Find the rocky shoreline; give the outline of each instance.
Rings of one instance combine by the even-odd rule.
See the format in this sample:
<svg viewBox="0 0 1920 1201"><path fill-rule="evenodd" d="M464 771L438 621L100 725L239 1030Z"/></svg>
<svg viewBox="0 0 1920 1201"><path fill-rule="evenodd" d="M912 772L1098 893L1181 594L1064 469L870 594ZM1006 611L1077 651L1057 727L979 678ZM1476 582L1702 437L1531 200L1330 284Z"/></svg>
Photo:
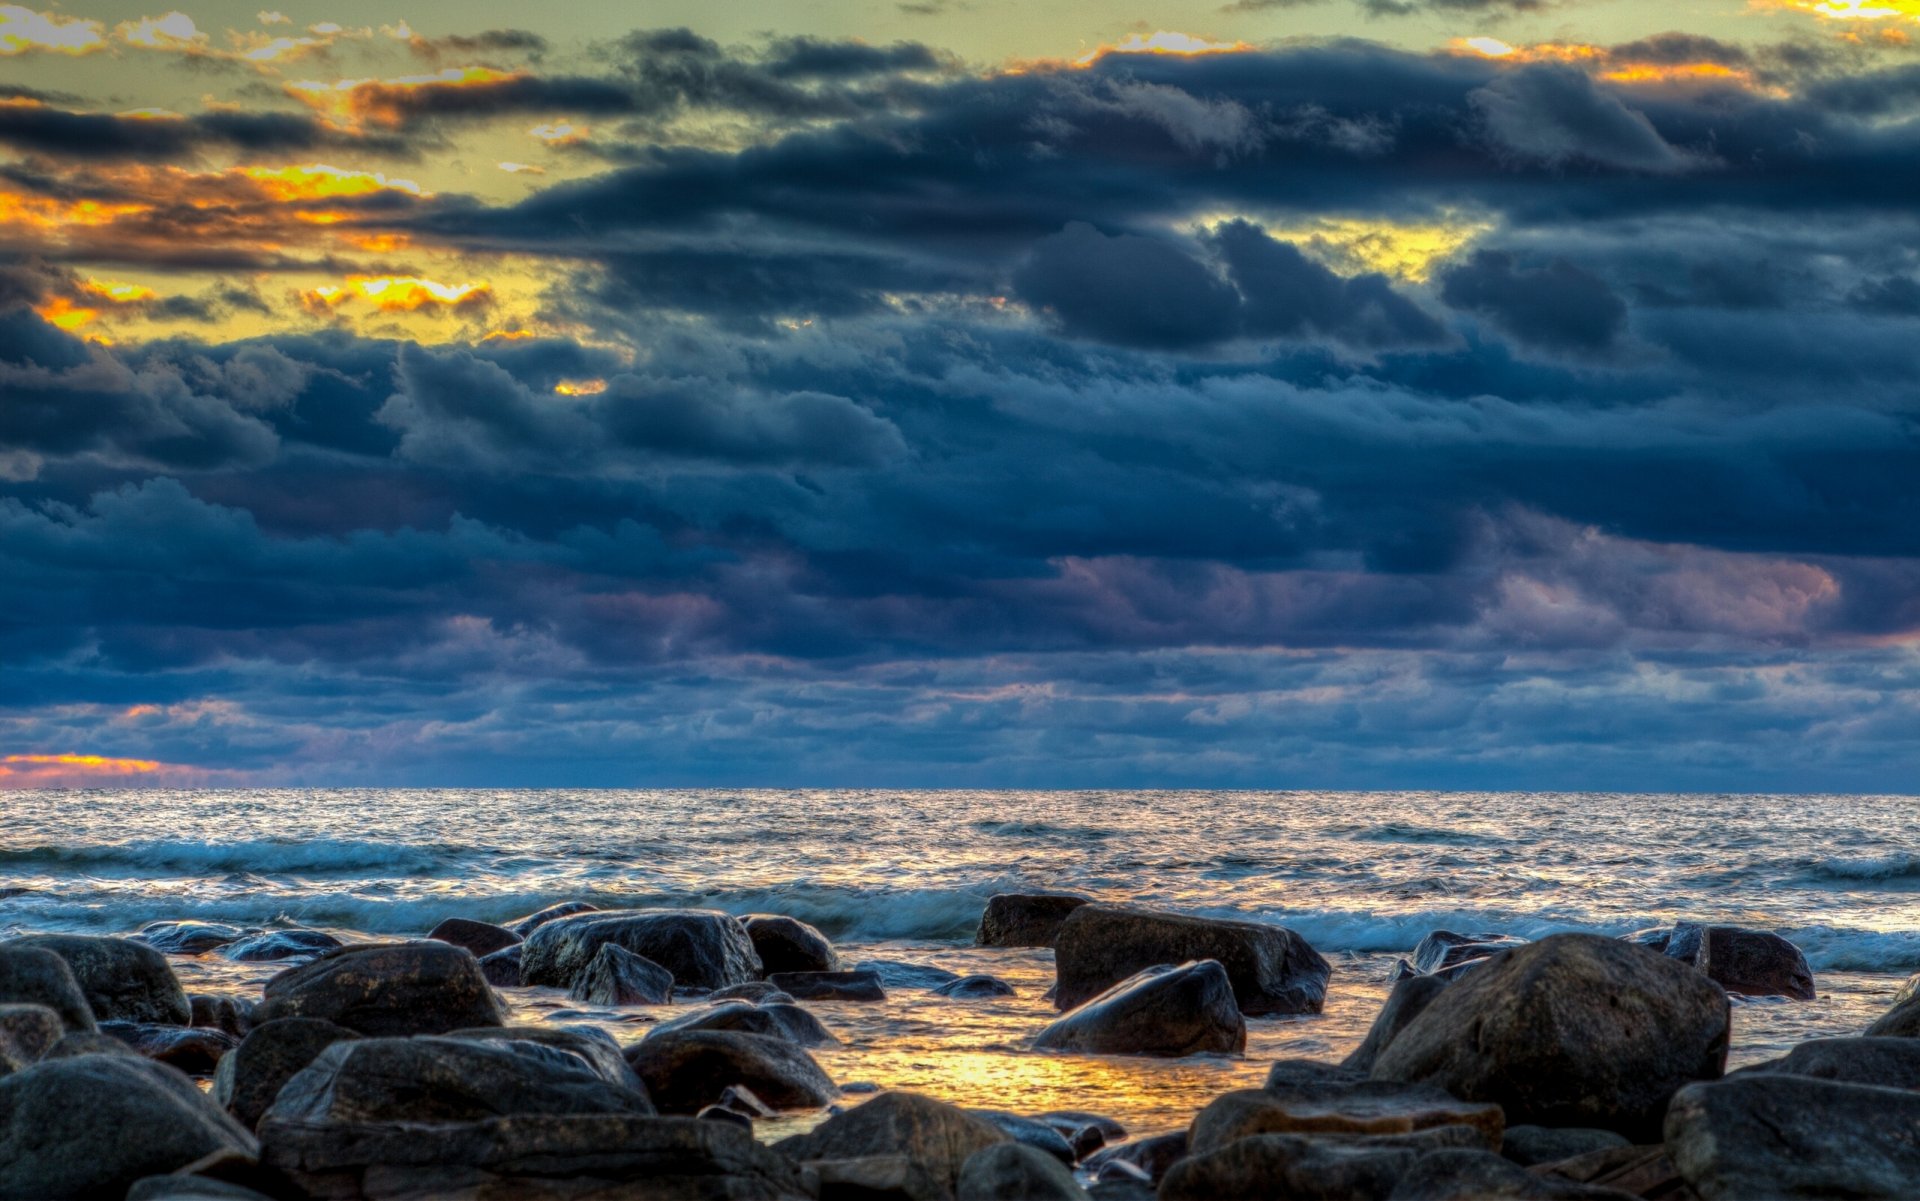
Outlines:
<svg viewBox="0 0 1920 1201"><path fill-rule="evenodd" d="M1012 1113L947 1104L935 1078L913 1091L834 1080L811 1053L839 1041L809 1003L874 1004L902 986L932 989L958 1003L1005 994L1005 981L886 963L849 964L821 932L789 916L694 910L604 910L572 901L499 925L453 916L413 941L344 944L320 930L249 930L197 922L155 922L130 938L38 934L0 943L0 1198L254 1199L599 1198L1017 1199L1022 1198L1720 1198L1920 1195L1920 994L1912 984L1862 1036L1809 1040L1779 1059L1726 1074L1733 996L1813 1000L1816 982L1798 948L1768 932L1684 923L1623 938L1434 932L1412 950L1363 1044L1344 1060L1275 1062L1262 1087L1222 1092L1177 1130L1132 1131L1096 1112ZM1249 1016L1319 1013L1337 982L1334 965L1287 928L1054 896L994 896L979 923L983 948L1052 948L1056 1019L1032 1031L1031 1054L1182 1057L1244 1052ZM625 1045L601 1030L513 1024L501 988L553 989L593 1006L673 1006ZM204 956L288 965L256 997L186 993L173 963ZM777 1139L754 1133L794 1113L814 1116L812 1128Z"/></svg>

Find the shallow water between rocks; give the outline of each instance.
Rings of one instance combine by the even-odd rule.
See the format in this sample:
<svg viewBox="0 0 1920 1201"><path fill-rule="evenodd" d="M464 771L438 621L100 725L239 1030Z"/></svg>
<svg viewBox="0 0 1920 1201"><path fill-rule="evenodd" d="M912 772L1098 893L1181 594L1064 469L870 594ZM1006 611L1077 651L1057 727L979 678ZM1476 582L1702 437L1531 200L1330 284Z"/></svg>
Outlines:
<svg viewBox="0 0 1920 1201"><path fill-rule="evenodd" d="M1913 798L1638 796L1593 794L813 792L759 791L504 792L293 791L13 793L0 843L0 892L0 926L9 934L53 929L122 934L162 918L319 927L350 939L418 936L449 915L501 922L561 899L582 898L607 907L672 905L790 914L822 927L848 961L886 959L996 975L1016 986L1014 997L963 1001L896 987L884 1004L808 1003L844 1043L816 1054L836 1080L915 1089L962 1104L1031 1113L1063 1108L1105 1112L1143 1133L1180 1126L1219 1091L1256 1084L1276 1057L1340 1058L1357 1044L1385 996L1395 961L1429 930L1619 933L1681 919L1733 922L1777 931L1801 945L1816 971L1820 1000L1740 1002L1735 1009L1734 1062L1762 1060L1810 1037L1858 1032L1920 964L1920 847ZM1052 982L1051 951L975 949L970 934L990 894L1047 889L1290 925L1335 963L1326 1012L1309 1017L1251 1019L1247 1055L1166 1060L1046 1054L1024 1048L1055 1011L1040 996ZM555 989L506 990L518 1020L600 1025L624 1043L684 1006L581 1010ZM252 994L284 964L232 964L216 954L172 960L190 990ZM761 1127L769 1139L819 1120L799 1114Z"/></svg>

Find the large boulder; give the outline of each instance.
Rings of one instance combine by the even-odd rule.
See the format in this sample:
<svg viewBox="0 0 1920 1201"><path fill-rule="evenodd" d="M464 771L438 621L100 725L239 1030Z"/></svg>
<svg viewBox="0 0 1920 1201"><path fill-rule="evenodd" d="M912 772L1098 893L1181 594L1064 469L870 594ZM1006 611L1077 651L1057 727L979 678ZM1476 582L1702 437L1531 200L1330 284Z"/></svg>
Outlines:
<svg viewBox="0 0 1920 1201"><path fill-rule="evenodd" d="M576 900L556 903L531 914L507 923L506 928L523 940L537 928L557 919L583 913L600 912L599 907L590 903Z"/></svg>
<svg viewBox="0 0 1920 1201"><path fill-rule="evenodd" d="M1731 993L1752 996L1779 996L1808 1001L1817 998L1813 974L1802 952L1788 940L1769 932L1729 926L1708 926L1685 922L1676 924L1660 946L1665 954L1694 966Z"/></svg>
<svg viewBox="0 0 1920 1201"><path fill-rule="evenodd" d="M254 932L221 948L222 956L236 962L271 962L296 958L310 958L345 945L341 940L323 931L301 928L289 928Z"/></svg>
<svg viewBox="0 0 1920 1201"><path fill-rule="evenodd" d="M530 1041L492 1041L464 1038L415 1037L340 1041L329 1046L306 1068L289 1080L262 1119L263 1125L277 1121L306 1125L399 1122L448 1123L517 1115L650 1114L654 1112L645 1093L610 1083L585 1059L554 1046Z"/></svg>
<svg viewBox="0 0 1920 1201"><path fill-rule="evenodd" d="M1047 1026L1035 1039L1036 1048L1099 1054L1140 1054L1173 1057L1204 1053L1237 1053L1246 1047L1246 1025L1224 967L1214 960L1150 968L1111 987Z"/></svg>
<svg viewBox="0 0 1920 1201"><path fill-rule="evenodd" d="M1915 975L1906 982L1896 995L1890 1009L1863 1032L1870 1037L1898 1037L1909 1038L1920 1037L1920 975Z"/></svg>
<svg viewBox="0 0 1920 1201"><path fill-rule="evenodd" d="M603 1114L566 1116L526 1115L462 1123L311 1124L272 1121L262 1124L262 1162L291 1181L304 1196L345 1201L422 1201L426 1198L592 1198L596 1201L759 1201L802 1201L813 1196L796 1167L754 1140L751 1130L724 1123L692 1119Z"/></svg>
<svg viewBox="0 0 1920 1201"><path fill-rule="evenodd" d="M817 1108L829 1104L840 1095L835 1084L805 1050L786 1040L732 1031L710 1030L683 1030L650 1037L626 1049L626 1058L663 1114L693 1114L718 1101L729 1086L743 1086L776 1110Z"/></svg>
<svg viewBox="0 0 1920 1201"><path fill-rule="evenodd" d="M1501 1144L1505 1118L1499 1105L1464 1102L1433 1086L1374 1081L1351 1083L1330 1081L1314 1083L1300 1082L1254 1090L1235 1090L1217 1097L1196 1115L1187 1134L1191 1154L1207 1154L1243 1137L1269 1133L1312 1135L1400 1135L1440 1127L1467 1127L1478 1133L1482 1147L1497 1149Z"/></svg>
<svg viewBox="0 0 1920 1201"><path fill-rule="evenodd" d="M239 928L223 924L192 921L161 921L147 924L131 937L167 954L190 956L216 950L240 939L246 933Z"/></svg>
<svg viewBox="0 0 1920 1201"><path fill-rule="evenodd" d="M1331 967L1295 932L1275 925L1207 918L1127 906L1092 903L1076 908L1062 924L1056 940L1056 1008L1070 1010L1147 968L1211 958L1224 966L1240 1011L1248 1015L1317 1013L1322 1009Z"/></svg>
<svg viewBox="0 0 1920 1201"><path fill-rule="evenodd" d="M1342 1066L1364 1073L1370 1072L1380 1052L1448 986L1448 981L1433 975L1415 975L1398 980L1360 1045L1343 1062Z"/></svg>
<svg viewBox="0 0 1920 1201"><path fill-rule="evenodd" d="M1920 1039L1895 1037L1844 1037L1812 1040L1795 1046L1786 1056L1730 1073L1729 1078L1764 1072L1809 1077L1885 1087L1920 1090Z"/></svg>
<svg viewBox="0 0 1920 1201"><path fill-rule="evenodd" d="M189 1025L192 1011L183 988L162 953L142 943L124 938L75 935L34 935L12 940L3 946L16 949L37 948L53 952L66 961L95 1019L179 1025Z"/></svg>
<svg viewBox="0 0 1920 1201"><path fill-rule="evenodd" d="M1424 1154L1452 1147L1479 1147L1479 1132L1463 1127L1441 1127L1404 1135L1353 1138L1274 1133L1248 1135L1206 1153L1192 1153L1171 1165L1157 1192L1161 1201L1222 1201L1226 1199L1285 1198L1306 1201L1385 1201L1397 1183Z"/></svg>
<svg viewBox="0 0 1920 1201"><path fill-rule="evenodd" d="M608 943L601 946L570 987L569 999L593 1006L663 1005L672 1001L674 978L667 969L614 943Z"/></svg>
<svg viewBox="0 0 1920 1201"><path fill-rule="evenodd" d="M815 927L785 915L749 915L740 919L767 974L790 972L834 972L840 969L839 960L830 941Z"/></svg>
<svg viewBox="0 0 1920 1201"><path fill-rule="evenodd" d="M0 1004L0 1076L19 1071L41 1060L68 1032L58 1013L46 1006L35 1004Z"/></svg>
<svg viewBox="0 0 1920 1201"><path fill-rule="evenodd" d="M297 1017L276 1020L254 1027L235 1049L220 1060L215 1072L212 1088L213 1099L249 1130L255 1127L288 1081L311 1064L328 1047L339 1041L359 1039L360 1035L339 1025L318 1019Z"/></svg>
<svg viewBox="0 0 1920 1201"><path fill-rule="evenodd" d="M1045 1152L1018 1142L996 1144L976 1152L963 1162L956 1185L957 1201L1083 1201L1088 1195L1075 1179L1070 1169Z"/></svg>
<svg viewBox="0 0 1920 1201"><path fill-rule="evenodd" d="M1667 1150L1684 1181L1705 1200L1778 1198L1908 1198L1920 1196L1920 1093L1783 1074L1756 1073L1685 1087L1674 1098L1664 1124Z"/></svg>
<svg viewBox="0 0 1920 1201"><path fill-rule="evenodd" d="M443 1033L460 1028L504 1025L505 1009L470 952L441 942L426 940L391 944L368 944L340 948L269 979L255 1019L262 1022L288 1017L317 1017L374 1037Z"/></svg>
<svg viewBox="0 0 1920 1201"><path fill-rule="evenodd" d="M120 1022L101 1022L99 1031L118 1039L146 1058L172 1066L190 1075L208 1076L213 1074L222 1058L237 1047L240 1039L217 1029Z"/></svg>
<svg viewBox="0 0 1920 1201"><path fill-rule="evenodd" d="M1501 954L1440 992L1378 1055L1370 1072L1374 1079L1435 1085L1463 1099L1498 1103L1515 1124L1600 1127L1632 1136L1656 1135L1672 1094L1691 1081L1715 1079L1723 1073L1730 1032L1730 1004L1722 988L1684 964L1628 942L1586 934L1560 934Z"/></svg>
<svg viewBox="0 0 1920 1201"><path fill-rule="evenodd" d="M0 1197L13 1201L93 1201L124 1196L130 1185L142 1177L173 1172L210 1154L227 1150L251 1155L256 1149L252 1135L203 1095L188 1077L166 1066L129 1056L86 1055L44 1062L0 1080Z"/></svg>
<svg viewBox="0 0 1920 1201"><path fill-rule="evenodd" d="M427 938L465 948L479 958L519 944L523 938L510 930L493 924L464 918L455 917L443 920L428 933Z"/></svg>
<svg viewBox="0 0 1920 1201"><path fill-rule="evenodd" d="M93 1031L97 1021L86 997L66 960L50 949L0 942L0 1004L32 1004L45 1006L58 1014L68 1030Z"/></svg>
<svg viewBox="0 0 1920 1201"><path fill-rule="evenodd" d="M707 1030L735 1031L782 1039L804 1047L836 1045L839 1041L812 1013L795 1004L777 1002L752 1005L737 1000L709 1006L651 1027L645 1037L649 1039L678 1031Z"/></svg>
<svg viewBox="0 0 1920 1201"><path fill-rule="evenodd" d="M763 968L741 923L732 916L719 911L654 909L588 912L549 920L531 931L523 945L521 968L524 984L568 988L602 946L612 943L660 965L672 974L677 985L687 988L715 989L759 979Z"/></svg>
<svg viewBox="0 0 1920 1201"><path fill-rule="evenodd" d="M974 939L976 945L987 947L1052 947L1063 923L1074 910L1090 902L1090 898L1072 894L1001 894L990 897Z"/></svg>
<svg viewBox="0 0 1920 1201"><path fill-rule="evenodd" d="M907 1162L903 1191L914 1201L953 1201L963 1166L974 1154L991 1146L1012 1141L1002 1130L954 1106L915 1093L889 1092L828 1119L808 1133L783 1139L773 1149L796 1163L898 1156Z"/></svg>

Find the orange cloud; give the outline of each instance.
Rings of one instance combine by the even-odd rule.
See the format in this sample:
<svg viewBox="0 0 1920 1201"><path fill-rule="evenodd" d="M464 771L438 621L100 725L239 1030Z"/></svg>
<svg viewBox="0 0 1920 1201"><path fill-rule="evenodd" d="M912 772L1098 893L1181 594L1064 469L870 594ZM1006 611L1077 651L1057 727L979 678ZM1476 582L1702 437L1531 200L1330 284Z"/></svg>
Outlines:
<svg viewBox="0 0 1920 1201"><path fill-rule="evenodd" d="M389 179L384 173L349 170L317 163L276 168L256 167L238 169L243 176L258 183L269 196L278 201L300 201L331 198L363 196L389 190L406 192L418 196L428 196L417 183L405 179Z"/></svg>
<svg viewBox="0 0 1920 1201"><path fill-rule="evenodd" d="M608 389L607 380L596 378L591 379L563 380L555 384L553 390L557 394L567 396L596 395L603 393Z"/></svg>
<svg viewBox="0 0 1920 1201"><path fill-rule="evenodd" d="M35 51L77 55L93 52L105 46L101 21L63 18L51 13L36 12L20 5L0 5L0 55L12 55Z"/></svg>
<svg viewBox="0 0 1920 1201"><path fill-rule="evenodd" d="M383 80L304 81L287 84L287 93L317 110L348 121L393 127L402 124L414 109L421 94L435 90L494 89L513 85L529 76L526 71L505 71L484 67L449 68L436 73Z"/></svg>
<svg viewBox="0 0 1920 1201"><path fill-rule="evenodd" d="M1920 0L1763 0L1757 7L1782 8L1808 13L1822 19L1848 21L1920 20Z"/></svg>
<svg viewBox="0 0 1920 1201"><path fill-rule="evenodd" d="M11 754L0 758L0 787L24 788L41 787L85 787L153 775L175 769L159 761L66 753L52 754Z"/></svg>
<svg viewBox="0 0 1920 1201"><path fill-rule="evenodd" d="M1492 37L1454 38L1450 45L1455 53L1476 55L1516 64L1537 63L1556 63L1580 67L1600 79L1613 83L1635 85L1687 83L1730 83L1751 88L1759 87L1750 71L1716 61L1657 62L1625 56L1606 46L1558 41L1517 46Z"/></svg>
<svg viewBox="0 0 1920 1201"><path fill-rule="evenodd" d="M299 293L300 302L311 314L324 315L349 302L365 299L382 312L408 312L455 310L487 307L494 299L491 286L484 282L451 284L415 277L353 276L342 285L323 285Z"/></svg>

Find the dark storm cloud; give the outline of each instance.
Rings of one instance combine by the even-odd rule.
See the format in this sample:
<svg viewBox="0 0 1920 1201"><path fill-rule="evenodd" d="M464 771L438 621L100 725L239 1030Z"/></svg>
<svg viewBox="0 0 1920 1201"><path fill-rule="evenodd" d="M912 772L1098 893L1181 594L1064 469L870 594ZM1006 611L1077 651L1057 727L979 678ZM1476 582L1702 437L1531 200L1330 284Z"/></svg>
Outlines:
<svg viewBox="0 0 1920 1201"><path fill-rule="evenodd" d="M1441 278L1441 297L1452 307L1481 314L1523 342L1552 349L1599 352L1614 346L1626 330L1628 306L1602 279L1562 259L1535 266L1517 265L1511 255L1495 251L1479 251L1465 262L1448 269Z"/></svg>
<svg viewBox="0 0 1920 1201"><path fill-rule="evenodd" d="M189 161L212 149L266 154L352 148L381 153L402 151L405 144L389 137L352 135L302 113L216 111L183 117L146 118L35 105L0 105L0 143L31 153L65 159L158 162Z"/></svg>

